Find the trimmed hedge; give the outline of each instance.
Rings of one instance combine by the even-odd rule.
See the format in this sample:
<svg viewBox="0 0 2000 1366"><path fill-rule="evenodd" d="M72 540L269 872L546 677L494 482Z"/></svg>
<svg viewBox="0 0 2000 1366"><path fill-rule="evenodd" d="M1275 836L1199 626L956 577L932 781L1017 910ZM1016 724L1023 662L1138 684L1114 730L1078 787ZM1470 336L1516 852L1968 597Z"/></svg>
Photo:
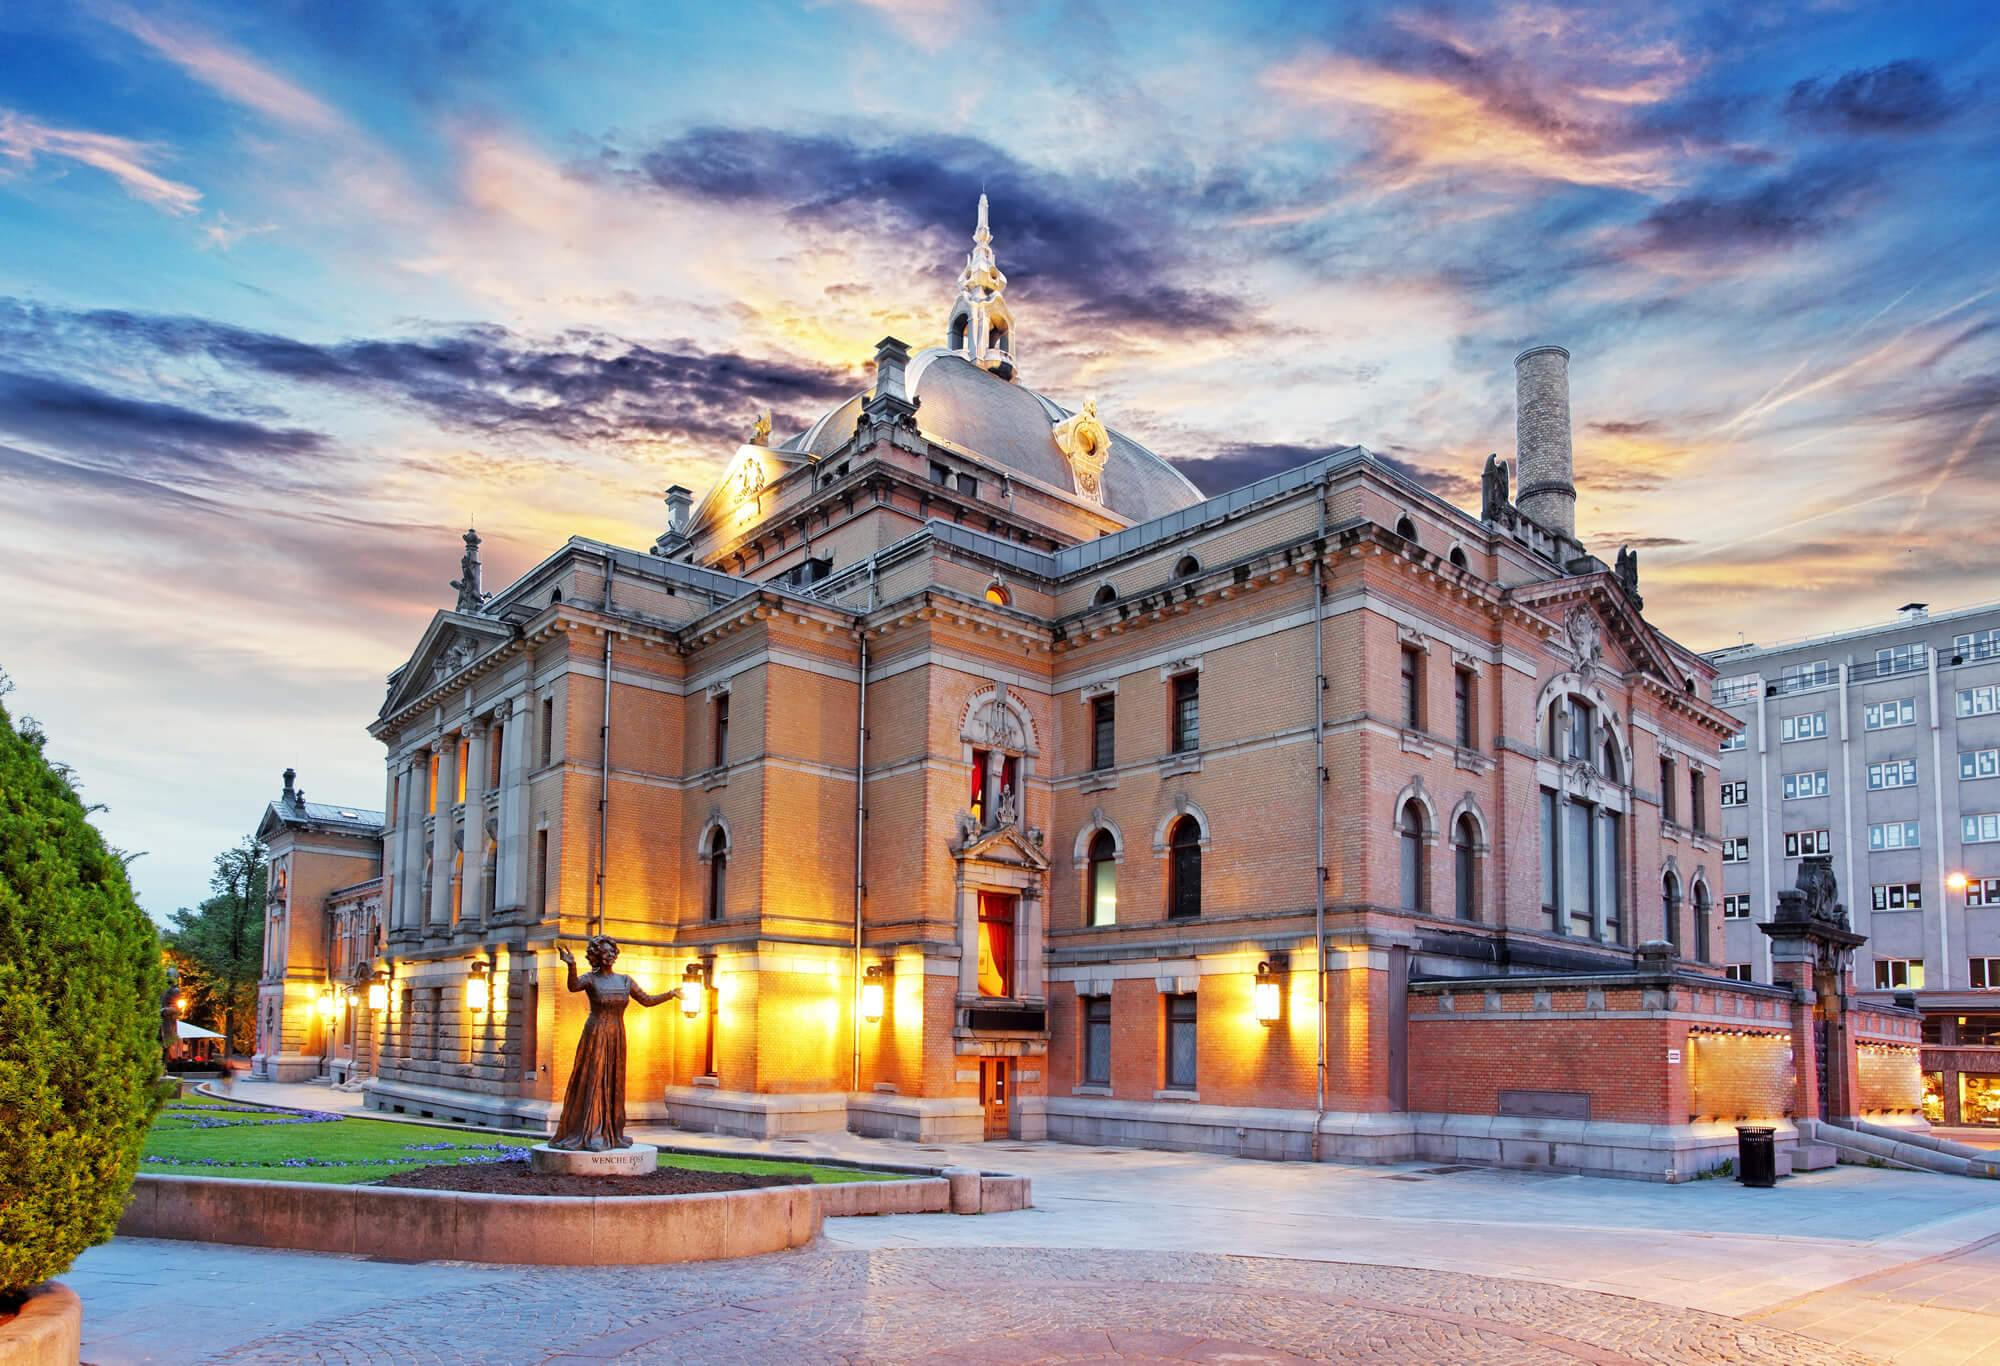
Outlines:
<svg viewBox="0 0 2000 1366"><path fill-rule="evenodd" d="M63 773L46 761L38 732L20 729L0 705L0 1304L68 1268L83 1248L109 1239L125 1204L157 1099L159 1002L164 978L156 929L135 902L121 861L104 843Z"/></svg>

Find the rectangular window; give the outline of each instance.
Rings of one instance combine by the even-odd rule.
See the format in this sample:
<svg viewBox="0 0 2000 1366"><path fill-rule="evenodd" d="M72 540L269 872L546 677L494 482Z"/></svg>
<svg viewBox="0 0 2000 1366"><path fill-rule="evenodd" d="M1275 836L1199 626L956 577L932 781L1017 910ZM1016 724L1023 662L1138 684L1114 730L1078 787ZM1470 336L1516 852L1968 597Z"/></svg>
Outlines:
<svg viewBox="0 0 2000 1366"><path fill-rule="evenodd" d="M1108 770L1115 766L1115 697L1106 696L1093 699L1091 703L1091 768L1098 770Z"/></svg>
<svg viewBox="0 0 2000 1366"><path fill-rule="evenodd" d="M1962 659L1971 660L1988 658L2000 653L2000 628L1954 636L1954 653Z"/></svg>
<svg viewBox="0 0 2000 1366"><path fill-rule="evenodd" d="M939 462L932 461L929 466L929 475L931 483L941 486L949 487L952 481L952 473L949 467Z"/></svg>
<svg viewBox="0 0 2000 1366"><path fill-rule="evenodd" d="M1015 980L1015 961L1014 934L1016 897L1010 894L981 892L978 896L979 927L978 964L978 990L983 997L1012 997Z"/></svg>
<svg viewBox="0 0 2000 1366"><path fill-rule="evenodd" d="M1559 890L1557 807L1556 793L1543 788L1540 793L1541 815L1541 868L1542 902L1552 928L1559 928L1560 916L1558 896Z"/></svg>
<svg viewBox="0 0 2000 1366"><path fill-rule="evenodd" d="M1747 780L1724 781L1720 786L1720 804L1725 809L1747 805Z"/></svg>
<svg viewBox="0 0 2000 1366"><path fill-rule="evenodd" d="M1868 704L1864 710L1864 728L1871 731L1915 724L1915 698L1906 698Z"/></svg>
<svg viewBox="0 0 2000 1366"><path fill-rule="evenodd" d="M548 902L548 870L549 834L548 829L542 829L537 832L536 848L535 885L536 907L538 914L545 914Z"/></svg>
<svg viewBox="0 0 2000 1366"><path fill-rule="evenodd" d="M1926 646L1915 644L1876 650L1876 671L1879 676L1925 668L1927 657Z"/></svg>
<svg viewBox="0 0 2000 1366"><path fill-rule="evenodd" d="M1752 981L1752 965L1747 963L1733 963L1725 965L1725 975L1728 980L1747 982Z"/></svg>
<svg viewBox="0 0 2000 1366"><path fill-rule="evenodd" d="M1907 883L1877 884L1872 889L1873 909L1877 911L1916 910L1922 907L1921 882L1905 882Z"/></svg>
<svg viewBox="0 0 2000 1366"><path fill-rule="evenodd" d="M1749 893L1725 894L1723 901L1723 913L1725 919L1749 919L1751 914Z"/></svg>
<svg viewBox="0 0 2000 1366"><path fill-rule="evenodd" d="M1720 750L1724 752L1741 751L1747 747L1747 733L1740 731L1725 738L1720 745Z"/></svg>
<svg viewBox="0 0 2000 1366"><path fill-rule="evenodd" d="M961 473L956 476L956 488L960 494L970 498L976 498L978 494L978 481L972 474Z"/></svg>
<svg viewBox="0 0 2000 1366"><path fill-rule="evenodd" d="M1705 774L1697 769L1691 769L1689 775L1690 807L1690 818L1693 829L1704 834L1707 829L1705 791Z"/></svg>
<svg viewBox="0 0 2000 1366"><path fill-rule="evenodd" d="M1172 681L1172 743L1174 753L1184 753L1198 750L1200 742L1199 691L1200 677L1198 673L1176 675Z"/></svg>
<svg viewBox="0 0 2000 1366"><path fill-rule="evenodd" d="M1784 717L1780 721L1781 743L1823 738L1827 735L1827 714L1823 711Z"/></svg>
<svg viewBox="0 0 2000 1366"><path fill-rule="evenodd" d="M1456 669L1454 681L1454 698L1456 743L1461 749L1477 749L1476 715L1474 706L1473 673L1465 669Z"/></svg>
<svg viewBox="0 0 2000 1366"><path fill-rule="evenodd" d="M458 756L455 803L464 804L467 784L469 774L470 746L466 738L461 734L457 747Z"/></svg>
<svg viewBox="0 0 2000 1366"><path fill-rule="evenodd" d="M1969 880L1966 890L1966 904L1970 907L1993 907L2000 906L2000 878L1975 879Z"/></svg>
<svg viewBox="0 0 2000 1366"><path fill-rule="evenodd" d="M1783 775L1783 796L1787 800L1821 797L1827 796L1829 791L1827 772L1823 770Z"/></svg>
<svg viewBox="0 0 2000 1366"><path fill-rule="evenodd" d="M1586 803L1571 800L1566 806L1566 865L1564 875L1565 902L1568 914L1566 933L1586 937L1592 936L1592 897L1596 884L1596 863L1597 847L1592 836L1592 807Z"/></svg>
<svg viewBox="0 0 2000 1366"><path fill-rule="evenodd" d="M545 766L552 762L554 733L554 697L545 697L542 702L541 718L540 759L541 765Z"/></svg>
<svg viewBox="0 0 2000 1366"><path fill-rule="evenodd" d="M1879 851L1919 847L1920 841L1918 821L1908 821L1869 825L1869 846L1872 851Z"/></svg>
<svg viewBox="0 0 2000 1366"><path fill-rule="evenodd" d="M1405 646L1401 652L1401 702L1402 724L1406 730L1422 731L1422 692L1421 685L1423 652L1413 647Z"/></svg>
<svg viewBox="0 0 2000 1366"><path fill-rule="evenodd" d="M1867 785L1870 790L1880 790L1914 786L1917 781L1917 765L1914 759L1872 763L1867 766Z"/></svg>
<svg viewBox="0 0 2000 1366"><path fill-rule="evenodd" d="M1875 988L1883 990L1896 989L1921 990L1924 984L1924 969L1922 960L1909 960L1889 958L1877 958L1874 965Z"/></svg>
<svg viewBox="0 0 2000 1366"><path fill-rule="evenodd" d="M730 694L722 693L711 702L712 750L711 765L718 768L727 764L728 750L728 734L730 715Z"/></svg>
<svg viewBox="0 0 2000 1366"><path fill-rule="evenodd" d="M1971 780L2000 776L2000 749L1986 749L1975 751L1961 752L1959 756L1959 776L1961 780Z"/></svg>
<svg viewBox="0 0 2000 1366"><path fill-rule="evenodd" d="M1084 1022L1084 1038L1083 1083L1091 1085L1109 1086L1111 1078L1110 1060L1111 1044L1111 1000L1108 996L1086 997L1083 1004Z"/></svg>
<svg viewBox="0 0 2000 1366"><path fill-rule="evenodd" d="M1956 716L1963 717L1991 714L2000 710L2000 685L1988 685L1969 689L1960 689L1955 692Z"/></svg>
<svg viewBox="0 0 2000 1366"><path fill-rule="evenodd" d="M1781 690L1787 692L1812 687L1825 686L1831 681L1832 673L1828 661L1817 661L1809 664L1788 666L1783 669L1781 677Z"/></svg>
<svg viewBox="0 0 2000 1366"><path fill-rule="evenodd" d="M1746 836L1722 840L1722 862L1727 863L1740 863L1749 861L1749 842Z"/></svg>
<svg viewBox="0 0 2000 1366"><path fill-rule="evenodd" d="M1166 1062L1165 1077L1167 1089L1193 1090L1197 1083L1197 1019L1196 998L1195 994L1173 994L1166 996Z"/></svg>
<svg viewBox="0 0 2000 1366"><path fill-rule="evenodd" d="M2000 841L2000 813L1968 814L1961 818L1963 843L1980 843Z"/></svg>
<svg viewBox="0 0 2000 1366"><path fill-rule="evenodd" d="M2000 988L2000 957L1974 957L1969 960L1969 986L1974 989Z"/></svg>
<svg viewBox="0 0 2000 1366"><path fill-rule="evenodd" d="M1660 804L1662 821L1673 822L1678 821L1676 783L1676 764L1669 758L1662 757L1660 764Z"/></svg>
<svg viewBox="0 0 2000 1366"><path fill-rule="evenodd" d="M1590 763L1594 758L1591 745L1591 709L1573 698L1568 705L1569 728L1568 735L1568 757L1573 760L1580 759Z"/></svg>
<svg viewBox="0 0 2000 1366"><path fill-rule="evenodd" d="M1785 858L1798 858L1830 853L1830 832L1822 829L1784 833Z"/></svg>
<svg viewBox="0 0 2000 1366"><path fill-rule="evenodd" d="M441 755L436 752L432 752L429 759L428 774L428 785L429 809L434 813L438 811L440 795L439 784L439 770Z"/></svg>

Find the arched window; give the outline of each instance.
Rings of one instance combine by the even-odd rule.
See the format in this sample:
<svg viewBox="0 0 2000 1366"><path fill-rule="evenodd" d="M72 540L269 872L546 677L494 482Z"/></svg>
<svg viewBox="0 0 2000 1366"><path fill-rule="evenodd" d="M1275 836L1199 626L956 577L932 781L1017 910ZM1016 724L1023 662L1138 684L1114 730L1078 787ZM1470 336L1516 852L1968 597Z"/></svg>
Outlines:
<svg viewBox="0 0 2000 1366"><path fill-rule="evenodd" d="M1469 570L1468 558L1462 548L1454 546L1449 555L1449 561L1455 567L1462 570Z"/></svg>
<svg viewBox="0 0 2000 1366"><path fill-rule="evenodd" d="M1664 876L1662 887L1663 929L1665 940L1678 951L1682 943L1681 922L1681 892L1679 880L1671 871Z"/></svg>
<svg viewBox="0 0 2000 1366"><path fill-rule="evenodd" d="M1704 963L1710 962L1710 927L1709 922L1711 906L1709 890L1705 881L1696 881L1693 886L1694 945L1696 961Z"/></svg>
<svg viewBox="0 0 2000 1366"><path fill-rule="evenodd" d="M1202 871L1201 830L1193 816L1181 816L1169 831L1168 912L1169 918L1190 918L1199 916L1201 909L1201 877Z"/></svg>
<svg viewBox="0 0 2000 1366"><path fill-rule="evenodd" d="M1092 599L1092 606L1098 606L1107 605L1114 601L1117 595L1113 586L1107 583L1100 586L1095 592Z"/></svg>
<svg viewBox="0 0 2000 1366"><path fill-rule="evenodd" d="M726 904L726 885L727 843L725 831L719 825L711 834L709 845L709 854L707 918L712 921L721 920L724 916Z"/></svg>
<svg viewBox="0 0 2000 1366"><path fill-rule="evenodd" d="M985 599L990 603L1005 606L1010 605L1011 598L1006 588L997 582L988 586L985 593Z"/></svg>
<svg viewBox="0 0 2000 1366"><path fill-rule="evenodd" d="M1478 919L1478 899L1476 849L1478 841L1477 824L1469 812L1460 815L1456 825L1453 845L1455 910L1458 918L1469 921Z"/></svg>
<svg viewBox="0 0 2000 1366"><path fill-rule="evenodd" d="M1420 804L1412 799L1404 805L1399 824L1401 905L1404 910L1415 913L1424 912L1427 904L1423 845L1424 829L1424 813Z"/></svg>
<svg viewBox="0 0 2000 1366"><path fill-rule="evenodd" d="M1398 536L1415 543L1418 539L1416 527L1412 519L1406 515L1398 518L1395 527L1395 531Z"/></svg>
<svg viewBox="0 0 2000 1366"><path fill-rule="evenodd" d="M1181 579L1191 577L1199 573L1201 569L1200 563L1194 555L1185 555L1175 565L1173 575L1176 579Z"/></svg>
<svg viewBox="0 0 2000 1366"><path fill-rule="evenodd" d="M991 329L989 334L988 349L1004 351L1008 350L1009 335L1005 327Z"/></svg>
<svg viewBox="0 0 2000 1366"><path fill-rule="evenodd" d="M969 319L965 314L957 314L952 317L949 327L948 349L954 352L963 352L967 345L967 330Z"/></svg>
<svg viewBox="0 0 2000 1366"><path fill-rule="evenodd" d="M1607 734L1601 752L1600 772L1611 783L1622 783L1621 768L1616 741Z"/></svg>
<svg viewBox="0 0 2000 1366"><path fill-rule="evenodd" d="M1115 923L1117 870L1115 841L1109 831L1098 831L1089 845L1087 893L1088 903L1087 923L1091 925L1110 925ZM1196 854L1198 860L1199 850L1197 845Z"/></svg>

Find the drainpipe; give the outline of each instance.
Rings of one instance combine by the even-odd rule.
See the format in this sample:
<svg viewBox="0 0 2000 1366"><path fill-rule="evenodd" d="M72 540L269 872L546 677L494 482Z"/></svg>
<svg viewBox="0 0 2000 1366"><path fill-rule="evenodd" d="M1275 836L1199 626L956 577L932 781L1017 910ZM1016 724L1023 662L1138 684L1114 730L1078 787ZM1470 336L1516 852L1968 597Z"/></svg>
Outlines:
<svg viewBox="0 0 2000 1366"><path fill-rule="evenodd" d="M857 720L857 752L855 806L855 854L853 888L853 978L851 994L852 1026L852 1091L859 1092L862 1018L863 941L864 856L865 848L865 764L868 657L864 611L859 646L859 678ZM869 563L869 587L867 611L872 611L876 597L876 560L872 556Z"/></svg>
<svg viewBox="0 0 2000 1366"><path fill-rule="evenodd" d="M595 932L602 933L604 921L608 835L609 748L612 652L612 633L607 623L605 628L602 658L603 682L603 707L601 721L600 791L598 804L599 826L596 879ZM603 609L607 617L612 613L615 559L608 553L605 559L605 583Z"/></svg>
<svg viewBox="0 0 2000 1366"><path fill-rule="evenodd" d="M1324 738L1324 702L1327 685L1323 656L1324 548L1327 524L1326 500L1330 481L1324 479L1319 490L1319 533L1314 552L1313 579L1313 619L1315 662L1315 718L1316 790L1315 795L1316 891L1314 951L1315 973L1315 1043L1316 1111L1310 1146L1312 1162L1320 1161L1320 1131L1326 1109L1327 1057L1326 1051L1325 912L1325 796L1327 777Z"/></svg>

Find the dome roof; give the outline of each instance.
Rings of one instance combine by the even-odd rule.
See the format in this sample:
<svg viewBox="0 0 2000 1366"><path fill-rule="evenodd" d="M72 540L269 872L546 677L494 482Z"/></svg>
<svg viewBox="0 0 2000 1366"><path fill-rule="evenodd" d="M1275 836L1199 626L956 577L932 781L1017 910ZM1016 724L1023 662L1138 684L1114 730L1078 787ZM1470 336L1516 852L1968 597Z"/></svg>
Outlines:
<svg viewBox="0 0 2000 1366"><path fill-rule="evenodd" d="M926 437L967 450L994 464L1028 476L1068 493L1076 491L1069 465L1053 436L1054 428L1073 414L1042 395L990 373L940 346L919 351L910 361L905 385L919 404L915 422ZM1105 507L1137 524L1203 501L1202 493L1168 461L1113 429L1109 456L1101 477ZM781 449L822 457L834 453L852 436L864 395L856 395L817 421L807 431L783 443Z"/></svg>

